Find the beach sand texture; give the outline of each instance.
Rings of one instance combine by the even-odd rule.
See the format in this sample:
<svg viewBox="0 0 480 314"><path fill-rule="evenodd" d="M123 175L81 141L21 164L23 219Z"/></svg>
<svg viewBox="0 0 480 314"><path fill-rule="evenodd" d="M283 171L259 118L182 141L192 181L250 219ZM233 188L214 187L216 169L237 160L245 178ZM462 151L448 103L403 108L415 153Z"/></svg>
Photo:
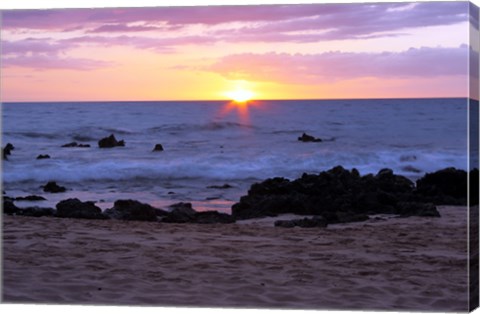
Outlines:
<svg viewBox="0 0 480 314"><path fill-rule="evenodd" d="M463 207L439 207L442 218L399 218L329 226L325 229L273 228L272 218L226 225L171 224L124 221L111 221L3 216L3 302L76 304L197 306L338 309L466 311L468 307L467 256L467 210Z"/></svg>

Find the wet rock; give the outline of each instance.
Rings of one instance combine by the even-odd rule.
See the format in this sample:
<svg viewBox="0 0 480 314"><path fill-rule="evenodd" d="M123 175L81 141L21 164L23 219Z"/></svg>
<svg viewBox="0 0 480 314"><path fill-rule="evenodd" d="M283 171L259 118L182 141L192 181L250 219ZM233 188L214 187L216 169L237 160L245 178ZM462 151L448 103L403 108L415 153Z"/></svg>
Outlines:
<svg viewBox="0 0 480 314"><path fill-rule="evenodd" d="M274 226L277 227L289 228L298 227L296 226L303 228L323 228L327 227L328 223L327 220L322 217L314 217L310 218L306 218L293 220L281 220L275 221Z"/></svg>
<svg viewBox="0 0 480 314"><path fill-rule="evenodd" d="M113 134L112 133L109 137L103 138L102 139L98 141L98 146L101 148L111 148L120 146L121 147L125 146L125 144L124 140L117 141L117 140Z"/></svg>
<svg viewBox="0 0 480 314"><path fill-rule="evenodd" d="M163 151L164 149L162 145L160 144L156 144L153 150L154 151Z"/></svg>
<svg viewBox="0 0 480 314"><path fill-rule="evenodd" d="M50 181L45 185L43 186L43 190L44 192L55 193L61 193L66 191L66 188L62 186L60 186L54 181Z"/></svg>
<svg viewBox="0 0 480 314"><path fill-rule="evenodd" d="M56 214L57 217L68 218L94 219L108 219L109 217L103 214L99 207L95 206L94 202L82 202L75 198L61 201L56 206L57 211Z"/></svg>
<svg viewBox="0 0 480 314"><path fill-rule="evenodd" d="M314 136L309 135L305 133L303 133L302 136L298 137L298 141L307 142L322 142L322 139L313 137Z"/></svg>
<svg viewBox="0 0 480 314"><path fill-rule="evenodd" d="M156 221L158 216L166 215L166 212L159 209L153 207L148 204L141 203L135 200L118 200L114 203L114 207L105 211L105 214L111 218L116 219L125 220L148 221Z"/></svg>
<svg viewBox="0 0 480 314"><path fill-rule="evenodd" d="M41 154L39 155L38 155L36 159L38 160L39 159L50 159L51 157L47 154L43 155Z"/></svg>
<svg viewBox="0 0 480 314"><path fill-rule="evenodd" d="M51 208L37 207L36 205L35 207L31 207L23 208L19 209L17 213L16 214L20 216L40 217L47 216L54 216L55 214L55 209Z"/></svg>
<svg viewBox="0 0 480 314"><path fill-rule="evenodd" d="M15 149L13 145L11 143L7 143L5 147L2 149L3 157L4 160L8 160L8 158L7 156L11 155L11 151Z"/></svg>
<svg viewBox="0 0 480 314"><path fill-rule="evenodd" d="M291 213L301 215L314 215L324 217L328 223L342 223L367 220L370 214L402 214L405 209L399 206L399 202L409 202L414 200L414 183L403 176L395 175L391 169L382 169L375 175L369 174L362 177L356 169L349 171L340 166L328 170L317 174L303 174L301 178L293 181L283 178L273 178L252 185L247 195L241 197L240 201L232 206L232 215L237 219L246 219L273 216L284 213ZM410 215L424 215L427 210L423 207L412 208L408 211ZM433 210L430 215L435 216Z"/></svg>
<svg viewBox="0 0 480 314"><path fill-rule="evenodd" d="M420 200L427 202L431 202L438 205L466 205L467 201L467 172L463 170L459 170L454 168L446 168L432 173L428 173L423 177L417 180L416 185L416 193Z"/></svg>
<svg viewBox="0 0 480 314"><path fill-rule="evenodd" d="M29 196L21 197L17 197L16 196L15 201L40 201L47 200L44 197L35 195L27 195Z"/></svg>
<svg viewBox="0 0 480 314"><path fill-rule="evenodd" d="M3 213L6 214L11 215L16 213L20 210L19 209L14 203L11 199L8 199L4 198L3 201Z"/></svg>
<svg viewBox="0 0 480 314"><path fill-rule="evenodd" d="M194 217L194 223L203 224L227 224L234 223L235 219L230 215L224 213L220 213L216 211L207 211L203 212L197 212Z"/></svg>
<svg viewBox="0 0 480 314"><path fill-rule="evenodd" d="M90 144L80 144L76 142L70 142L72 143L68 143L61 146L62 147L73 147L82 148L86 148L90 147Z"/></svg>
<svg viewBox="0 0 480 314"><path fill-rule="evenodd" d="M401 202L397 205L398 209L397 214L398 214L404 217L414 216L429 217L440 217L440 215L436 208L435 204L430 203L408 202Z"/></svg>
<svg viewBox="0 0 480 314"><path fill-rule="evenodd" d="M175 223L189 223L194 222L195 218L196 211L192 207L192 203L184 203L183 202L179 203L173 204L168 207L172 210L167 214L167 216L162 219L162 222Z"/></svg>

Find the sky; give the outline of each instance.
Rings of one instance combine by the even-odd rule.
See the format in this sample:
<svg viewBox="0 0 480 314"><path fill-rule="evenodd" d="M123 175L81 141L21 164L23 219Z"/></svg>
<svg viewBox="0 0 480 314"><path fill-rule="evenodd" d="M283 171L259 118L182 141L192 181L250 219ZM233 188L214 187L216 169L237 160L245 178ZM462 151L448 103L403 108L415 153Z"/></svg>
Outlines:
<svg viewBox="0 0 480 314"><path fill-rule="evenodd" d="M256 99L404 98L413 97L467 97L469 93L469 54L478 54L478 44L471 44L469 35L478 29L478 16L471 16L468 2L429 2L403 3L376 3L226 6L20 10L3 10L2 15L1 40L1 96L3 101L176 100L206 100L229 99L234 91L249 91ZM478 76L478 65L472 72Z"/></svg>

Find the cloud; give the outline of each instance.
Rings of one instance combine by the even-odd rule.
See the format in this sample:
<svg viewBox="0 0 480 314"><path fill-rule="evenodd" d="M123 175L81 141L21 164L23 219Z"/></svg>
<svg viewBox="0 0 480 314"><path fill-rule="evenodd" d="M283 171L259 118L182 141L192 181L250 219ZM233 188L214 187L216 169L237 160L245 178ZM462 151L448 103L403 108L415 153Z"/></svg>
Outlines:
<svg viewBox="0 0 480 314"><path fill-rule="evenodd" d="M319 84L351 79L372 77L377 78L408 78L468 75L468 57L469 49L465 44L457 48L414 48L401 52L362 53L331 52L319 54L280 54L276 53L260 54L238 54L226 56L203 70L219 74L229 79L243 79L253 81L264 81L294 84Z"/></svg>
<svg viewBox="0 0 480 314"><path fill-rule="evenodd" d="M2 56L2 66L6 68L11 67L20 67L38 70L47 70L51 69L64 70L74 70L87 71L114 65L110 62L81 58L64 57L56 55L43 55L37 54L35 55L29 55L10 57Z"/></svg>
<svg viewBox="0 0 480 314"><path fill-rule="evenodd" d="M53 41L49 38L35 39L29 38L24 40L14 41L2 41L2 55L1 59L2 63L2 67L23 67L37 70L54 69L62 69L89 70L101 67L112 66L111 62L81 58L73 58L66 55L67 47L62 43Z"/></svg>
<svg viewBox="0 0 480 314"><path fill-rule="evenodd" d="M76 30L82 29L86 32L132 32L166 30L156 25L163 25L168 30L179 29L187 25L200 24L212 26L232 22L242 23L245 25L236 30L221 30L210 35L228 39L236 38L240 41L271 41L281 40L301 42L336 39L361 38L368 36L378 36L379 31L390 36L407 28L454 24L468 21L468 2L428 2L411 4L400 3L364 4L310 4L286 5L217 6L137 8L97 9L35 10L27 10L5 11L3 15L3 29ZM314 36L301 34L293 35L292 32L305 32L307 31L322 31L321 35Z"/></svg>

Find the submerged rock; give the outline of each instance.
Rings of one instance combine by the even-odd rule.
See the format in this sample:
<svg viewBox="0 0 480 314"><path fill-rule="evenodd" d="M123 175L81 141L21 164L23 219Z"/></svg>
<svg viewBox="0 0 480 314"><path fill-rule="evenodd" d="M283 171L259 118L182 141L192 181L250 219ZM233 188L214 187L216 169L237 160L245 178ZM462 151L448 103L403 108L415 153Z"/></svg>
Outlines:
<svg viewBox="0 0 480 314"><path fill-rule="evenodd" d="M62 147L71 147L86 148L90 147L90 144L80 144L76 142L70 142L72 143L68 143L61 146Z"/></svg>
<svg viewBox="0 0 480 314"><path fill-rule="evenodd" d="M98 141L98 146L101 148L111 148L119 146L121 147L125 146L125 144L124 140L117 141L117 140L113 134L112 133L109 137L103 138L102 139Z"/></svg>
<svg viewBox="0 0 480 314"><path fill-rule="evenodd" d="M17 197L16 196L15 201L40 201L47 200L44 197L35 195L27 195L29 196L21 197Z"/></svg>
<svg viewBox="0 0 480 314"><path fill-rule="evenodd" d="M163 151L164 149L162 145L160 144L156 144L153 150L154 151Z"/></svg>
<svg viewBox="0 0 480 314"><path fill-rule="evenodd" d="M54 181L50 181L45 185L43 186L43 190L44 192L55 193L61 193L66 191L66 188L62 186L60 186Z"/></svg>
<svg viewBox="0 0 480 314"><path fill-rule="evenodd" d="M48 159L52 158L47 154L45 155L39 154L41 155L38 155L36 159L38 160L39 159Z"/></svg>
<svg viewBox="0 0 480 314"><path fill-rule="evenodd" d="M234 187L229 184L224 184L222 185L215 185L209 186L206 188L215 189L229 189Z"/></svg>
<svg viewBox="0 0 480 314"><path fill-rule="evenodd" d="M57 211L56 214L57 217L68 218L94 219L108 219L108 216L104 215L99 207L95 206L94 202L82 202L75 198L61 201L56 206Z"/></svg>
<svg viewBox="0 0 480 314"><path fill-rule="evenodd" d="M322 139L313 137L314 136L309 135L305 133L303 133L301 137L298 137L298 141L307 142L322 142Z"/></svg>
<svg viewBox="0 0 480 314"><path fill-rule="evenodd" d="M153 207L148 204L141 203L135 200L118 200L114 202L114 207L105 211L105 215L109 216L110 218L124 220L149 221L156 221L158 216L162 216L167 214L166 212L159 209Z"/></svg>

